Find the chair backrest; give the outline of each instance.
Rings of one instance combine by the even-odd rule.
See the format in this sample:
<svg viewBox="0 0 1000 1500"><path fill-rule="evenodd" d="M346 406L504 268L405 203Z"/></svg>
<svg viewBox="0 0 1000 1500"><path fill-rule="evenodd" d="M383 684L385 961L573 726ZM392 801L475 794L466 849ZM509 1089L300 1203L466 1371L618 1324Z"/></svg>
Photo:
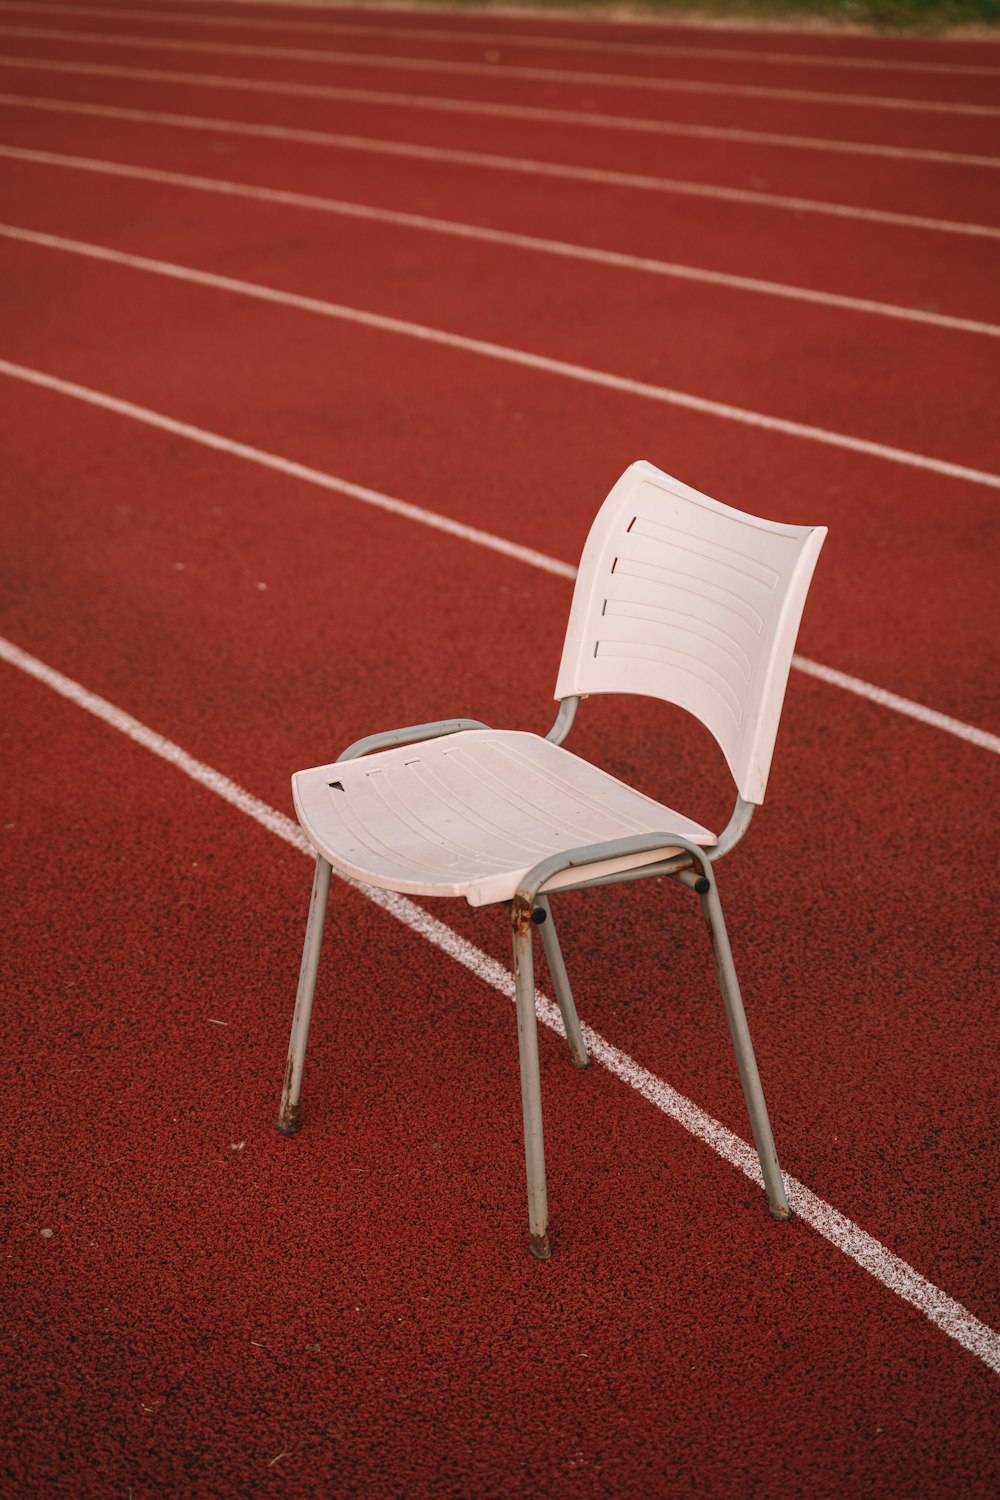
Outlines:
<svg viewBox="0 0 1000 1500"><path fill-rule="evenodd" d="M722 749L741 796L748 802L762 802L802 608L827 528L789 526L753 517L709 498L643 461L631 465L610 493L594 521L582 555L556 687L556 697L615 692L653 696L687 709L709 729Z"/></svg>

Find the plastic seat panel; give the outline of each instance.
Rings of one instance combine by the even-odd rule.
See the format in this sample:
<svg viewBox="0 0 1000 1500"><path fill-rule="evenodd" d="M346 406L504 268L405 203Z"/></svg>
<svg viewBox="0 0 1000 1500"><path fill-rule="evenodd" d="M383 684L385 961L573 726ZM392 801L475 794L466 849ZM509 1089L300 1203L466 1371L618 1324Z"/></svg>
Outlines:
<svg viewBox="0 0 1000 1500"><path fill-rule="evenodd" d="M293 794L300 823L315 847L339 871L365 883L412 894L463 896L474 906L511 899L524 875L539 861L557 852L636 834L675 833L703 846L715 843L715 835L691 819L638 792L579 757L541 737L523 731L469 731L300 772L293 779ZM666 845L664 851L615 861L604 874L656 862L671 852ZM588 879L586 869L556 877L549 890Z"/></svg>

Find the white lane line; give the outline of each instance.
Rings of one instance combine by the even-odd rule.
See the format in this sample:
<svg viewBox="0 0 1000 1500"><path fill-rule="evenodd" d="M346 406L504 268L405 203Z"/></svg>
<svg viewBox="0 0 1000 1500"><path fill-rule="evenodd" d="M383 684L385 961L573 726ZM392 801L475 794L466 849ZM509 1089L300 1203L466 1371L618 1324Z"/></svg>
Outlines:
<svg viewBox="0 0 1000 1500"><path fill-rule="evenodd" d="M793 1213L891 1292L920 1311L934 1325L993 1370L1000 1373L1000 1335L860 1227L789 1174L783 1174ZM126 712L0 636L0 658L149 751L309 858L315 854L297 824ZM582 1031L592 1058L760 1187L764 1186L755 1151L726 1126L585 1024ZM406 897L345 881L372 902L507 999L514 1000L514 979L503 966ZM540 1022L561 1036L566 1036L556 1004L537 991L536 1006Z"/></svg>
<svg viewBox="0 0 1000 1500"><path fill-rule="evenodd" d="M0 92L0 106L156 124L176 128L331 147L338 149L546 177L760 207L947 233L973 234L991 228L925 216L667 178L494 154L275 125L45 98ZM923 321L936 315L912 314Z"/></svg>
<svg viewBox="0 0 1000 1500"><path fill-rule="evenodd" d="M526 48L650 57L691 58L710 63L717 60L741 62L753 66L760 62L797 67L911 72L976 77L1000 77L1000 67L899 59L854 57L842 54L821 54L643 41L600 40L542 35L529 31L521 33L458 29L347 22L323 7L329 19L322 22L288 21L285 17L262 20L245 17L201 16L190 12L78 6L10 4L0 4L0 12L82 16L207 27L326 35L343 33L395 38Z"/></svg>
<svg viewBox="0 0 1000 1500"><path fill-rule="evenodd" d="M183 52L212 56L220 55L263 60L300 61L382 71L453 75L459 78L585 86L620 90L627 93L658 92L670 95L719 96L829 106L979 117L1000 116L1000 107L908 98L701 81L674 77L664 78L492 63L478 63L304 47L263 46L247 43L202 41L64 29L30 27L0 24L0 34L23 40L65 41L159 52Z"/></svg>
<svg viewBox="0 0 1000 1500"><path fill-rule="evenodd" d="M90 404L233 457L238 457L291 478L344 495L362 503L501 554L539 570L569 579L575 578L577 570L534 549L519 545L423 508L315 469L79 385L0 359L0 373Z"/></svg>
<svg viewBox="0 0 1000 1500"><path fill-rule="evenodd" d="M327 85L295 84L272 80L78 62L68 62L0 54L0 67L66 74L185 85L222 90L250 92L279 97L336 100L374 106L576 126L600 130L661 135L889 159L994 168L1000 166L1000 158L961 152L905 147L712 126L695 125L633 117L441 97Z"/></svg>
<svg viewBox="0 0 1000 1500"><path fill-rule="evenodd" d="M575 566L479 529L459 523L437 513L228 438L81 385L0 358L0 375L5 375L128 418L195 443L347 497L500 554L556 577L574 581L578 572ZM796 654L792 666L856 696L1000 755L1000 737L859 679Z"/></svg>
<svg viewBox="0 0 1000 1500"><path fill-rule="evenodd" d="M1000 755L1000 736L968 724L856 677L795 654L792 660L798 670L823 682L862 697L874 704L914 719L927 726L941 730L980 748Z"/></svg>
<svg viewBox="0 0 1000 1500"><path fill-rule="evenodd" d="M1000 475L895 447L708 399L667 387L660 386L424 325L213 273L77 242L59 242L52 236L45 237L52 247L64 250L73 243L75 253L183 282L207 287L405 337L513 365L753 427L857 453L992 488L1000 488Z"/></svg>
<svg viewBox="0 0 1000 1500"><path fill-rule="evenodd" d="M130 168L124 164L94 163L91 159L55 156L44 152L45 164L74 167L83 162L83 171L113 167L113 174L260 201L274 202L493 245L498 245L605 266L798 302L988 337L1000 337L1000 325L753 278L520 234L342 201L319 198L222 180ZM0 233L8 238L106 259L118 259L120 254L92 244L7 224L0 226ZM136 257L123 262L156 270L162 263ZM0 159L11 149L20 154L22 148L0 148Z"/></svg>

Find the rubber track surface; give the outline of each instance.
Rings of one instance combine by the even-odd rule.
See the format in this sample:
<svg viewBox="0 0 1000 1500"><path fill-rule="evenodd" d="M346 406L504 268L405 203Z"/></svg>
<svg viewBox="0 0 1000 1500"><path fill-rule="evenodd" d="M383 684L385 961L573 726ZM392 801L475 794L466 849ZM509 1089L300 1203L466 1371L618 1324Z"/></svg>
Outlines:
<svg viewBox="0 0 1000 1500"><path fill-rule="evenodd" d="M1 659L5 919L2 925L5 1227L4 1496L981 1496L996 1492L995 942L997 361L996 174L1000 44L453 12L159 2L0 6ZM274 1132L308 891L309 861L204 783L65 697L45 668L98 695L287 818L289 775L374 730L459 714L545 732L575 562L596 507L626 464L642 456L733 505L830 530L798 641L803 660L851 676L856 690L793 671L765 807L719 878L782 1167L886 1249L884 1273L871 1274L803 1221L772 1223L759 1188L602 1065L578 1074L556 1035L541 1036L554 1259L543 1267L526 1255L515 1017L484 965L509 962L504 914L436 904L432 913L485 956L479 976L353 889L335 887L296 1140ZM563 897L556 914L583 1019L612 1044L744 1140L749 1131L702 925L683 891L652 885ZM729 816L730 781L706 732L658 704L587 702L570 744L717 828ZM109 397L540 553L535 563L117 411ZM971 1350L898 1295L895 1256L986 1326ZM980 324L976 332L823 301L823 294ZM817 293L811 302L717 283L719 273ZM688 275L580 258L573 246L687 269ZM810 427L819 439L732 419L723 407ZM897 450L896 458L823 441L824 432ZM839 203L840 217L760 198ZM525 167L593 168L592 181ZM648 388L594 384L568 367ZM640 87L665 79L724 91ZM712 403L693 411L656 390Z"/></svg>

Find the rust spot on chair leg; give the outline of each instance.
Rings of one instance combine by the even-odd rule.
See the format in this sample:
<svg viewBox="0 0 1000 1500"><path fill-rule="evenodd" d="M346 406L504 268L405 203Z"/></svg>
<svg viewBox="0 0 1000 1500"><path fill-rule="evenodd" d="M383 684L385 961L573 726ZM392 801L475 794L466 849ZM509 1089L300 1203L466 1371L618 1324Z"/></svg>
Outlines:
<svg viewBox="0 0 1000 1500"><path fill-rule="evenodd" d="M296 1132L298 1125L299 1104L290 1102L291 1078L293 1066L292 1058L289 1058L284 1079L281 1104L276 1128L283 1134L292 1135Z"/></svg>
<svg viewBox="0 0 1000 1500"><path fill-rule="evenodd" d="M541 1235L530 1235L529 1246L530 1252L537 1259L543 1261L548 1260L552 1255L549 1233L547 1228Z"/></svg>
<svg viewBox="0 0 1000 1500"><path fill-rule="evenodd" d="M532 921L532 905L519 896L515 896L511 902L511 914L512 924L515 934L522 936L531 931Z"/></svg>

